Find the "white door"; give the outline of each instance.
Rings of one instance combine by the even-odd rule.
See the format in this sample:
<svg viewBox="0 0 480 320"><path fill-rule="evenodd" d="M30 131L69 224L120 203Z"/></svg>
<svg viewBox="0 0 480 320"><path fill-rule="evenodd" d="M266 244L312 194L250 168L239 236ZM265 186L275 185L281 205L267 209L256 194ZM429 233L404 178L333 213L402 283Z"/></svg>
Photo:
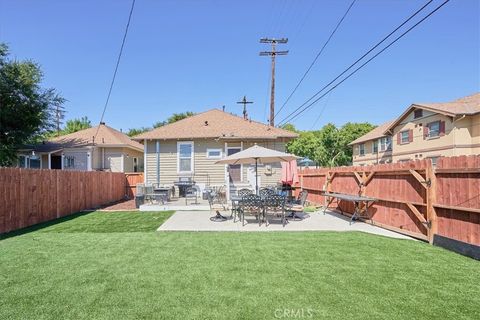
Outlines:
<svg viewBox="0 0 480 320"><path fill-rule="evenodd" d="M255 165L253 164L251 165L249 165L247 169L247 178L248 182L253 190L255 190ZM261 177L257 172L258 185L259 189L261 186ZM259 164L258 167L259 171L261 168L261 167Z"/></svg>

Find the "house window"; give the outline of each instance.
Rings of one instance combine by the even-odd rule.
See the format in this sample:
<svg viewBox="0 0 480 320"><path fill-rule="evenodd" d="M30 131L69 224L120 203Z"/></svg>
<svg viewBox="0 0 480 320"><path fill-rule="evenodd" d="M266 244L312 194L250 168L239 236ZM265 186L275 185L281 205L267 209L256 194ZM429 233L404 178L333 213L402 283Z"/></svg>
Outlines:
<svg viewBox="0 0 480 320"><path fill-rule="evenodd" d="M71 169L75 168L75 157L73 156L66 156L65 159L65 163L64 167L67 169Z"/></svg>
<svg viewBox="0 0 480 320"><path fill-rule="evenodd" d="M222 150L220 149L207 149L207 158L210 159L220 159L222 156Z"/></svg>
<svg viewBox="0 0 480 320"><path fill-rule="evenodd" d="M428 124L428 136L429 138L438 137L440 134L440 121L436 121Z"/></svg>
<svg viewBox="0 0 480 320"><path fill-rule="evenodd" d="M360 156L364 156L365 154L365 144L363 143L359 145L359 154Z"/></svg>
<svg viewBox="0 0 480 320"><path fill-rule="evenodd" d="M41 167L41 162L39 158L30 158L29 161L29 168L38 169L42 168Z"/></svg>
<svg viewBox="0 0 480 320"><path fill-rule="evenodd" d="M192 172L193 170L193 142L178 142L177 146L178 160L178 171L179 173L184 172Z"/></svg>
<svg viewBox="0 0 480 320"><path fill-rule="evenodd" d="M373 146L372 150L373 148L373 153L377 153L378 151L378 146L379 142L380 141L376 140L372 142L372 148Z"/></svg>
<svg viewBox="0 0 480 320"><path fill-rule="evenodd" d="M26 158L25 156L19 156L18 159L18 167L21 168L26 168L27 163Z"/></svg>
<svg viewBox="0 0 480 320"><path fill-rule="evenodd" d="M401 138L400 140L401 144L405 144L410 142L409 139L409 130L404 131L400 132L400 138Z"/></svg>
<svg viewBox="0 0 480 320"><path fill-rule="evenodd" d="M133 172L138 172L138 159L137 157L133 157Z"/></svg>
<svg viewBox="0 0 480 320"><path fill-rule="evenodd" d="M423 110L421 109L417 109L415 110L414 111L414 119L421 118L423 115Z"/></svg>
<svg viewBox="0 0 480 320"><path fill-rule="evenodd" d="M385 137L384 137L380 139L379 138L380 144L380 151L388 151L392 149L392 138L389 136Z"/></svg>

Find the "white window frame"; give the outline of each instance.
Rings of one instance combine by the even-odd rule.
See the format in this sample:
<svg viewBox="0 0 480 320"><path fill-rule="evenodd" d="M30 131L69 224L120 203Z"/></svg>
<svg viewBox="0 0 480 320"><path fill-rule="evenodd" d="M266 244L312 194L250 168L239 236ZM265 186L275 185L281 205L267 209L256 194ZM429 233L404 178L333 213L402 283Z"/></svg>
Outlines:
<svg viewBox="0 0 480 320"><path fill-rule="evenodd" d="M380 139L378 140L374 140L372 143L372 153L378 153L379 151L379 145Z"/></svg>
<svg viewBox="0 0 480 320"><path fill-rule="evenodd" d="M365 148L365 143L361 143L360 145L359 143L359 156L365 156L366 149ZM362 151L363 148L363 153Z"/></svg>
<svg viewBox="0 0 480 320"><path fill-rule="evenodd" d="M390 136L386 136L379 139L379 151L390 151L392 148L392 140Z"/></svg>
<svg viewBox="0 0 480 320"><path fill-rule="evenodd" d="M207 148L206 153L206 158L209 159L221 159L223 154L223 153L221 148ZM217 156L212 156L211 157L210 152L219 152L219 155Z"/></svg>
<svg viewBox="0 0 480 320"><path fill-rule="evenodd" d="M178 141L177 144L177 173L180 174L192 174L194 171L194 142L192 141ZM180 168L180 145L184 145L187 144L191 145L191 158L190 156L191 162L191 170L189 171L181 171Z"/></svg>

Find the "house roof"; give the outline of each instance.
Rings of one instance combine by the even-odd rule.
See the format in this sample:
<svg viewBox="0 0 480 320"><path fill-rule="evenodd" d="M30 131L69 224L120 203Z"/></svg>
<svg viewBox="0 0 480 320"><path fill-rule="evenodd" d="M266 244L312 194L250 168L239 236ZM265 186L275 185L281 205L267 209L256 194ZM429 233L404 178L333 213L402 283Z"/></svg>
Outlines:
<svg viewBox="0 0 480 320"><path fill-rule="evenodd" d="M466 115L472 115L480 113L480 93L475 93L475 94L464 97L454 100L450 102L438 103L414 103L408 108L394 121L385 129L385 134L399 124L412 110L417 109L423 109L453 117L457 116Z"/></svg>
<svg viewBox="0 0 480 320"><path fill-rule="evenodd" d="M210 110L152 130L133 137L134 140L155 139L183 139L206 138L235 139L266 139L289 138L294 138L298 136L296 133L282 129L266 125L256 121L246 120L241 117L216 109Z"/></svg>
<svg viewBox="0 0 480 320"><path fill-rule="evenodd" d="M386 136L384 133L393 121L389 121L378 126L366 134L358 138L350 143L349 145L352 145L380 138Z"/></svg>
<svg viewBox="0 0 480 320"><path fill-rule="evenodd" d="M54 138L49 140L44 143L35 146L34 150L38 152L50 152L66 148L72 148L89 146L93 145L93 138L98 130L95 141L95 146L106 147L125 147L143 151L143 145L131 139L125 134L104 124L97 126Z"/></svg>

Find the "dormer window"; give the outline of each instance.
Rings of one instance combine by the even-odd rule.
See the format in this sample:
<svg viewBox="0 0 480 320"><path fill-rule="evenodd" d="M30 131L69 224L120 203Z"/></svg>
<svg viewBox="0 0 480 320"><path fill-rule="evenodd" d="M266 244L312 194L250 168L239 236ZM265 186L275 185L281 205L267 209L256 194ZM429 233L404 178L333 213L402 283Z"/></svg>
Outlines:
<svg viewBox="0 0 480 320"><path fill-rule="evenodd" d="M414 119L417 119L423 117L423 109L415 109L414 112Z"/></svg>

